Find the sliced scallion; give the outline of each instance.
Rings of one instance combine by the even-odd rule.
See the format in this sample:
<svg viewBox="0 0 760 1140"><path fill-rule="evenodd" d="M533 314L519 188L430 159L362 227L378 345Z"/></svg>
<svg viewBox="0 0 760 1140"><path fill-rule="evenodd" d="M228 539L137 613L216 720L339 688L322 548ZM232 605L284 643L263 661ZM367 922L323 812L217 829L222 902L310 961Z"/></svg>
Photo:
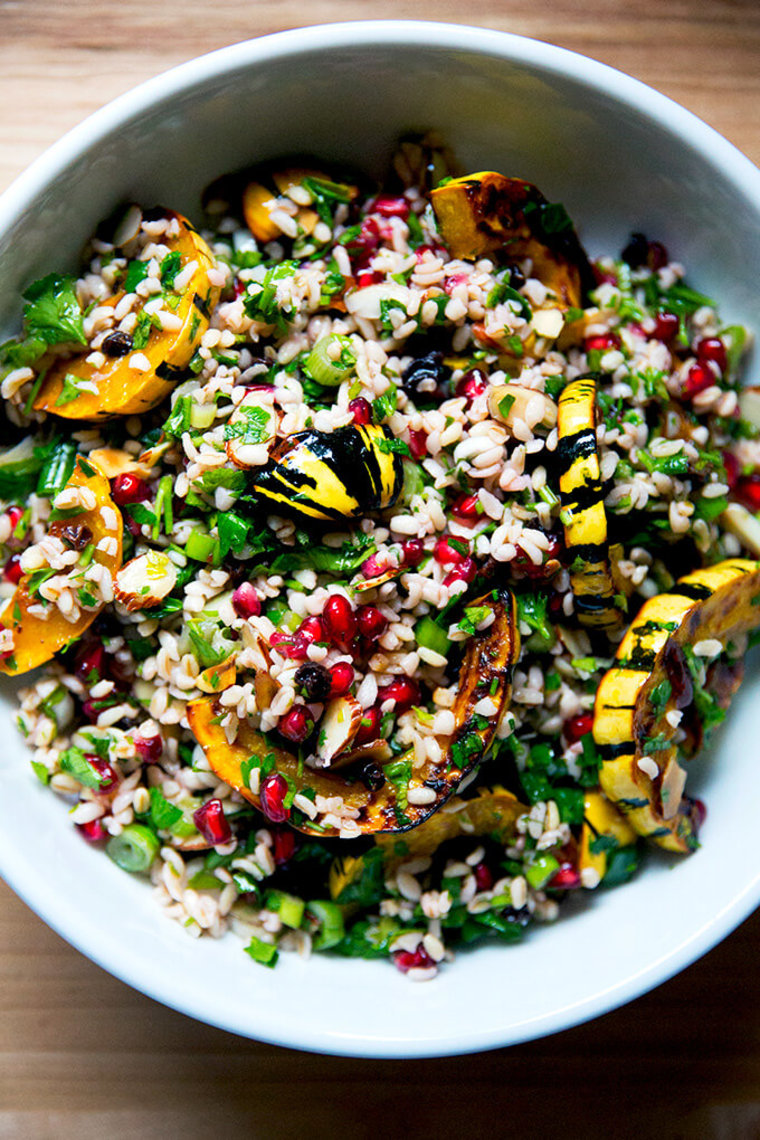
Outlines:
<svg viewBox="0 0 760 1140"><path fill-rule="evenodd" d="M147 873L158 852L160 844L156 835L146 826L139 824L131 824L126 826L118 836L111 837L106 846L106 851L110 858L122 869L131 873Z"/></svg>
<svg viewBox="0 0 760 1140"><path fill-rule="evenodd" d="M331 334L319 340L309 354L303 364L304 371L316 382L328 387L337 387L352 371L357 363L350 337L340 334Z"/></svg>
<svg viewBox="0 0 760 1140"><path fill-rule="evenodd" d="M334 946L341 942L345 933L344 918L340 907L335 902L319 900L308 901L306 908L307 914L318 922L319 928L313 939L312 945L315 950L324 950Z"/></svg>

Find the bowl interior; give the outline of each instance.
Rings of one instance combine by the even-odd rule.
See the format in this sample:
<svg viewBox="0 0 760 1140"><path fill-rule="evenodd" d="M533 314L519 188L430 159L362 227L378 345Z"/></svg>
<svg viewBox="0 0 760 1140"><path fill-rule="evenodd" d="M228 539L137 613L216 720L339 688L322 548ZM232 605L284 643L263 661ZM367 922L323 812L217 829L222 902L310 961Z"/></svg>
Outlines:
<svg viewBox="0 0 760 1140"><path fill-rule="evenodd" d="M398 135L435 126L468 169L499 169L538 183L548 198L564 202L592 253L619 251L635 229L660 239L688 267L690 283L719 300L724 320L758 326L755 267L760 261L760 174L722 139L667 100L602 66L554 48L497 33L440 25L366 23L302 30L226 49L154 80L100 112L48 152L0 201L0 333L11 335L20 317L20 291L37 276L76 267L81 246L100 218L125 199L172 206L197 218L201 189L220 173L290 152L310 152L382 175ZM635 996L692 960L745 916L760 897L760 871L753 836L760 798L749 741L760 732L759 683L756 670L735 705L714 756L696 762L695 787L710 805L702 850L671 873L671 861L654 858L646 873L622 891L598 894L574 908L552 932L536 930L521 947L489 947L462 956L431 985L414 987L385 964L323 959L284 961L273 974L249 962L236 938L195 943L157 913L145 884L124 874L80 841L59 802L33 780L24 748L11 729L12 705L8 687L1 712L7 743L0 756L0 871L45 919L104 967L170 1005L239 1033L310 1049L372 1055L425 1055L501 1045L565 1027Z"/></svg>

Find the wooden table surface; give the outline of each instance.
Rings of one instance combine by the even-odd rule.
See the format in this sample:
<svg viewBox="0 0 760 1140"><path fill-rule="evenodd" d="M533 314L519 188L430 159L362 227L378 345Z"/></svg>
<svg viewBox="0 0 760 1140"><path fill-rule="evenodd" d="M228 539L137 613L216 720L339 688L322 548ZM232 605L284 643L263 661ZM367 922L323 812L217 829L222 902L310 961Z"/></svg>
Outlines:
<svg viewBox="0 0 760 1140"><path fill-rule="evenodd" d="M707 957L650 995L591 1024L531 1044L468 1058L405 1062L380 1062L311 1056L258 1044L200 1025L130 990L67 946L0 883L0 1140L162 1138L249 1137L261 1138L398 1137L652 1137L731 1140L760 1137L760 981L757 971L760 912ZM254 36L306 24L373 17L461 21L464 9L452 0L388 0L371 8L360 0L314 0L309 6L290 0L184 0L180 5L157 0L0 0L0 190L48 145L92 110L142 80L205 51ZM550 41L621 68L682 102L760 163L760 4L753 0L528 0L482 0L472 22Z"/></svg>

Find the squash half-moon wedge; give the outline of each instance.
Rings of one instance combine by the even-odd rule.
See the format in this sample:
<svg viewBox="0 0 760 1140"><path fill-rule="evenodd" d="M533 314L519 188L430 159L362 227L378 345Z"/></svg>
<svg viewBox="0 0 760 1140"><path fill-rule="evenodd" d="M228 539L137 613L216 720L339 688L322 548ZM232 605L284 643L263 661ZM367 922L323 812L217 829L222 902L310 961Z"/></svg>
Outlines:
<svg viewBox="0 0 760 1140"><path fill-rule="evenodd" d="M460 686L454 707L455 727L453 734L445 739L440 761L427 760L418 766L412 752L382 765L386 780L378 790L369 789L350 768L314 770L302 767L294 755L271 742L242 721L233 744L228 743L222 722L228 711L217 698L195 700L188 704L188 718L192 732L204 750L212 770L251 803L261 808L260 795L250 790L251 767L282 774L296 793L311 799L340 797L355 819L349 830L366 834L407 831L426 820L452 795L464 776L478 764L491 743L511 699L512 673L520 651L515 598L505 589L480 600L479 604L493 604L497 618L489 628L470 638L460 673ZM333 821L322 823L329 809L309 819L307 814L298 814L297 830L329 838L341 833ZM488 717L474 713L474 708L484 697L491 697L494 712ZM423 788L425 803L414 803Z"/></svg>
<svg viewBox="0 0 760 1140"><path fill-rule="evenodd" d="M33 577L25 573L0 613L0 626L12 631L14 644L12 653L0 660L0 672L10 675L22 674L48 661L67 644L81 636L102 610L102 604L92 604L85 575L89 566L101 565L113 578L121 565L123 524L121 514L111 499L109 483L91 460L79 456L65 488L87 488L94 494L95 507L50 524L48 534L61 539L66 545L66 537L75 527L80 536L88 532L87 547L91 560L78 571L70 589L80 614L75 621L69 621L54 602L46 602L38 595L29 591L33 584ZM47 617L29 611L44 607ZM98 549L101 542L106 549Z"/></svg>
<svg viewBox="0 0 760 1140"><path fill-rule="evenodd" d="M596 437L596 382L594 376L583 376L567 384L559 398L557 455L559 466L559 483L565 541L570 563L570 580L579 622L585 627L610 632L621 627L625 598L617 592L610 568L604 495Z"/></svg>
<svg viewBox="0 0 760 1140"><path fill-rule="evenodd" d="M582 308L587 293L596 283L586 254L564 209L547 201L541 192L531 183L489 170L450 180L431 192L431 200L441 235L453 257L473 260L500 251L511 263L530 258L533 264L532 272L554 295L558 308Z"/></svg>
<svg viewBox="0 0 760 1140"><path fill-rule="evenodd" d="M594 714L593 736L601 754L600 784L607 798L622 811L635 831L668 850L685 853L696 845L696 816L689 801L682 798L686 772L679 766L676 736L695 712L692 681L685 658L686 648L712 639L726 647L730 641L740 644L743 635L760 623L760 563L733 558L682 577L670 591L647 600L618 647L616 663L604 676L597 692ZM682 713L682 718L667 715L673 711ZM726 700L730 691L720 694ZM686 751L690 750L687 732Z"/></svg>
<svg viewBox="0 0 760 1140"><path fill-rule="evenodd" d="M106 357L103 364L90 363L87 358L93 355L89 348L75 357L56 361L47 373L34 404L34 408L67 419L94 421L120 415L139 415L151 409L164 399L182 376L209 325L209 317L219 298L219 287L210 283L208 273L215 263L210 249L188 220L175 212L167 210L165 216L178 219L179 228L178 236L167 239L167 246L181 255L180 271L195 262L195 269L179 295L177 307L170 311L175 329L151 328L146 347L117 357ZM115 306L125 294L121 293L107 302ZM139 367L133 366L132 356L140 356Z"/></svg>

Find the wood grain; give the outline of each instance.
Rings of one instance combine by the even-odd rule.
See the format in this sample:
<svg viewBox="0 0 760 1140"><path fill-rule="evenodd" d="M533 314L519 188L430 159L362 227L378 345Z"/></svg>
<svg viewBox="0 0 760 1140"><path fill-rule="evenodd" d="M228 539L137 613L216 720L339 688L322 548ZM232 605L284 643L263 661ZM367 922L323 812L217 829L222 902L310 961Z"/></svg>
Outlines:
<svg viewBox="0 0 760 1140"><path fill-rule="evenodd" d="M69 948L0 883L0 1140L101 1140L230 1137L276 1138L469 1137L638 1137L734 1140L760 1137L760 988L756 968L760 915L756 915L706 958L648 996L595 1022L539 1042L473 1057L409 1063L323 1058L260 1045L193 1022L130 990ZM205 51L246 38L304 24L371 17L463 20L463 7L452 0L389 0L371 8L357 0L314 0L308 7L290 0L207 1L125 0L0 0L0 190L53 140L91 111L143 79ZM471 22L557 43L623 69L685 104L760 163L760 5L753 0L584 0L483 0Z"/></svg>

